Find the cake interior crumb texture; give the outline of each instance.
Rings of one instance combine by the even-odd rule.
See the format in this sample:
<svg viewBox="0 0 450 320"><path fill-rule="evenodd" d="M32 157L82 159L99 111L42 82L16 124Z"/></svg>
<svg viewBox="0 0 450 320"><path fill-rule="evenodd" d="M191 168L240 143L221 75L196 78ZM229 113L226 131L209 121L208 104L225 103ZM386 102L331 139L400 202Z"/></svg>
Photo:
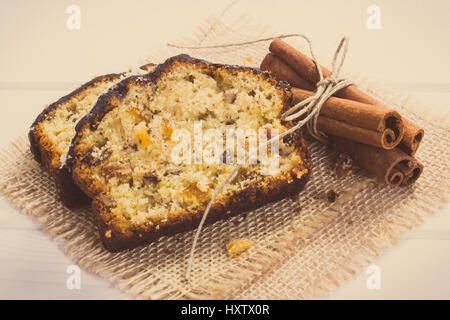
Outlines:
<svg viewBox="0 0 450 320"><path fill-rule="evenodd" d="M36 123L32 129L39 132L39 136L42 147L47 147L53 154L51 161L51 165L56 168L63 166L65 162L64 159L69 149L71 141L75 134L75 127L77 123L95 104L99 96L120 80L120 75L109 75L98 78L90 85L76 93L62 103L48 112L43 120Z"/></svg>
<svg viewBox="0 0 450 320"><path fill-rule="evenodd" d="M75 181L92 197L109 209L101 214L106 226L101 236L107 239L117 234L124 238L134 236L142 237L142 232L149 232L190 215L201 215L215 190L226 178L235 166L222 163L214 164L203 162L198 164L174 163L172 153L180 141L173 135L181 130L189 134L194 145L194 125L201 120L203 133L209 129L219 130L224 136L229 129L276 130L280 133L286 131L289 125L281 123L280 114L288 104L291 91L266 74L253 69L214 65L199 60L176 57L158 67L152 75L131 77L121 82L107 94L101 97L91 113L80 122L70 153L72 169ZM227 185L216 200L217 204L228 203L240 191L253 187L269 189L275 185L292 183L309 173L310 165L304 150L298 146L304 143L300 134L295 134L288 139L280 139L279 167L269 170L270 162L244 165L233 180ZM201 147L204 152L208 145L208 140L204 139ZM64 140L60 146L67 148Z"/></svg>

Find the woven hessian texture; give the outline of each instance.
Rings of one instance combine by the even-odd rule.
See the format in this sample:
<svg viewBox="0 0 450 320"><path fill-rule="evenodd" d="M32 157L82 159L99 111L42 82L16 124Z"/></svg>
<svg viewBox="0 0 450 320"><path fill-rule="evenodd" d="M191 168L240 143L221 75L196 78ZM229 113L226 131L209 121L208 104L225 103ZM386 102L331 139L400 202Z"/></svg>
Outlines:
<svg viewBox="0 0 450 320"><path fill-rule="evenodd" d="M0 190L21 211L33 217L72 260L85 270L102 276L135 297L151 299L207 298L268 299L299 299L323 295L369 263L376 256L391 245L405 232L422 223L428 214L434 212L446 201L449 185L450 133L425 116L419 117L410 111L418 108L407 103L408 97L363 81L359 86L398 110L401 114L422 126L427 134L416 156L425 166L423 174L413 187L392 188L377 182L361 169L338 181L332 173L334 153L319 142L308 141L314 165L312 176L304 192L294 199L289 198L254 211L205 227L199 240L192 277L192 285L188 286L184 278L188 257L194 231L163 238L152 244L121 253L110 253L103 249L89 208L72 211L66 208L57 200L54 183L50 177L33 159L25 136L17 139L0 154ZM190 46L221 44L257 39L262 36L277 34L261 26L247 24L245 18L231 27L212 17L200 29L198 33L190 38L180 40L175 44ZM214 62L257 66L268 51L268 42L229 48L186 50L167 48L149 57L149 61L160 62L172 55L182 52ZM237 238L249 238L256 244L247 252L236 258L229 257L225 249L227 242ZM332 189L340 195L336 203L328 203L325 194ZM292 40L291 44L303 50L303 45Z"/></svg>

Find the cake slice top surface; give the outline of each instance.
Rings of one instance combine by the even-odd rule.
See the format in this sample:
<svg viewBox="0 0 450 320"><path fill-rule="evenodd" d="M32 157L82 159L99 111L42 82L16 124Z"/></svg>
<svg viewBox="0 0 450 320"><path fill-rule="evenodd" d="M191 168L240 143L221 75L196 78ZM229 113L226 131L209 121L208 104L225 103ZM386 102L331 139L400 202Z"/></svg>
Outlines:
<svg viewBox="0 0 450 320"><path fill-rule="evenodd" d="M261 141L275 132L281 133L287 130L290 124L283 124L279 115L289 104L292 95L288 86L275 80L268 74L256 69L242 67L213 64L184 55L180 55L169 59L148 75L131 77L122 81L99 99L92 111L79 122L70 150L68 163L72 170L75 179L87 193L110 208L108 219L122 230L150 227L184 215L202 212L216 188L235 167L229 163L237 163L238 152L235 144L228 145L228 139L219 140L224 137L234 137L244 130L243 147L248 152L252 137ZM279 141L279 156L275 167L269 146L269 156L252 163L246 162L217 199L218 204L257 182L260 188L269 187L281 180L292 180L293 173L298 178L308 173L309 165L304 161L305 153L299 148L299 133ZM195 137L200 126L203 137L199 144ZM209 154L215 160L205 161L205 154ZM215 149L212 145L221 147Z"/></svg>

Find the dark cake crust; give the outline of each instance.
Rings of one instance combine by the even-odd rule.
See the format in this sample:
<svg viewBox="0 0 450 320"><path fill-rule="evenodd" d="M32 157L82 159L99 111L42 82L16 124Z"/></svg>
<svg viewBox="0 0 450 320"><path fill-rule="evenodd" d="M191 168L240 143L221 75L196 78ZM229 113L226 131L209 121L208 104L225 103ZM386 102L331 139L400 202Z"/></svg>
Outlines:
<svg viewBox="0 0 450 320"><path fill-rule="evenodd" d="M92 205L97 222L101 241L108 251L115 252L136 247L155 240L164 235L169 235L197 228L205 208L200 208L194 212L183 212L179 214L175 214L176 218L170 219L155 226L138 227L132 230L124 230L112 222L110 212L115 203L101 192L102 186L97 185L83 170L83 166L88 166L83 158L84 155L77 152L76 148L85 130L95 130L106 114L115 108L113 103L124 99L130 87L139 82L149 82L156 83L161 74L172 64L176 62L187 62L200 65L208 69L223 68L230 70L241 70L261 75L280 89L285 91L284 107L288 108L291 102L292 94L287 83L278 81L269 74L258 69L245 67L214 64L185 55L180 55L171 58L156 68L154 72L143 76L132 76L120 82L112 89L98 99L97 103L88 114L79 121L76 127L76 133L71 145L68 156L67 164L72 173L73 179L84 192L94 199ZM300 132L293 134L295 149L301 156L303 163L293 169L289 174L273 177L268 177L253 181L247 187L236 194L221 201L216 201L208 215L207 223L230 217L246 211L255 209L301 191L309 179L312 166L308 150Z"/></svg>

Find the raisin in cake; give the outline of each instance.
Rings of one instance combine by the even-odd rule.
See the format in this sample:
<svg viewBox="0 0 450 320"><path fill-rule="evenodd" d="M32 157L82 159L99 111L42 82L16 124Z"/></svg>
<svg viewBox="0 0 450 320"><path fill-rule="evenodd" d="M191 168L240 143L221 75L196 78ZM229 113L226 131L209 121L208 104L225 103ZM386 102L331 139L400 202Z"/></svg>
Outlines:
<svg viewBox="0 0 450 320"><path fill-rule="evenodd" d="M50 105L38 116L32 125L29 133L30 147L35 159L45 167L50 172L56 183L57 191L61 199L67 206L72 207L82 205L88 203L89 199L73 182L72 178L65 165L65 159L72 139L75 133L75 125L92 107L96 102L98 97L105 92L112 86L128 75L125 72L120 74L110 74L97 77L83 85L79 88ZM149 72L154 68L154 64L148 64L139 68L143 71Z"/></svg>
<svg viewBox="0 0 450 320"><path fill-rule="evenodd" d="M195 123L202 120L203 132L211 127L222 132L235 128L247 129L270 128L281 133L287 130L292 124L280 121L280 113L289 106L292 94L287 84L276 80L267 73L251 68L214 64L184 55L179 55L169 59L148 75L130 77L120 82L106 94L101 96L91 112L78 123L67 161L75 182L93 199L93 207L103 244L109 251L117 251L138 246L156 239L161 236L195 228L218 185L225 180L234 167L225 163L212 164L203 162L196 164L174 162L170 152L178 141L172 136L181 129L192 134ZM282 139L280 146L279 166L268 174L266 164L244 164L236 176L224 189L216 200L209 214L207 223L234 215L299 192L308 180L311 168L308 152L300 133L295 133ZM202 143L201 148L207 147Z"/></svg>

